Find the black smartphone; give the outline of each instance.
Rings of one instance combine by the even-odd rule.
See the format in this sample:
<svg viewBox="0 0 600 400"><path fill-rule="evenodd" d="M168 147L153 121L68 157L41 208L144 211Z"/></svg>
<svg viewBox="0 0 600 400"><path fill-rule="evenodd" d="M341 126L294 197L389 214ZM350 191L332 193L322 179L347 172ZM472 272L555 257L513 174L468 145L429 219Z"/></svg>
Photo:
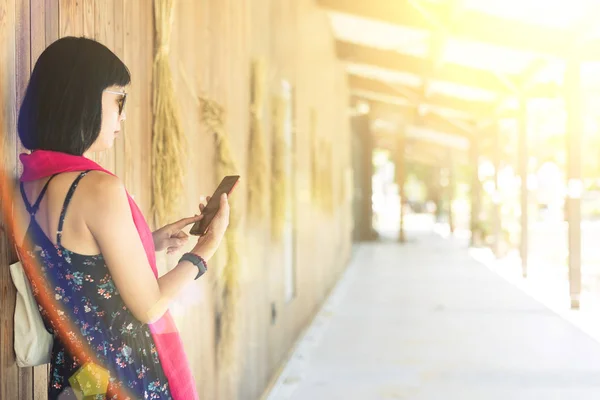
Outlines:
<svg viewBox="0 0 600 400"><path fill-rule="evenodd" d="M223 193L225 193L229 196L240 180L240 175L235 175L233 176L225 176L213 194L202 212L203 218L195 223L190 230L190 234L198 236L202 236L206 234L209 226L220 207L220 199Z"/></svg>

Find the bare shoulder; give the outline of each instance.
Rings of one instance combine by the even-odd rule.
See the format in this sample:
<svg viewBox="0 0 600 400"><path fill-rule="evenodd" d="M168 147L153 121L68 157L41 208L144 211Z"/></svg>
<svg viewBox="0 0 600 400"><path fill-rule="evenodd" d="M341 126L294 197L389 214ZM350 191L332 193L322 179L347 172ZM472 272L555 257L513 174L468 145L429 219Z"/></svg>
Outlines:
<svg viewBox="0 0 600 400"><path fill-rule="evenodd" d="M119 196L126 193L124 185L119 178L101 171L91 171L87 174L86 178L81 181L80 185L85 185L85 191L92 201L94 199L101 200L105 200L113 196Z"/></svg>
<svg viewBox="0 0 600 400"><path fill-rule="evenodd" d="M95 215L99 216L108 211L114 211L115 208L121 208L128 204L126 191L123 183L118 177L99 171L90 171L85 178L78 185L83 186L82 195L85 196L84 200L90 211L94 211L89 215Z"/></svg>

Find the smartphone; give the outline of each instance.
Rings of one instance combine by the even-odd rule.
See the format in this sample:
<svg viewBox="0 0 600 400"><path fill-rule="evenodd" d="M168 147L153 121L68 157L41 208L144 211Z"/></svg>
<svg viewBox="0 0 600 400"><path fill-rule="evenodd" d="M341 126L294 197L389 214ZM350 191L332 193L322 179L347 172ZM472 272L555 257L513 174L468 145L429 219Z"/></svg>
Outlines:
<svg viewBox="0 0 600 400"><path fill-rule="evenodd" d="M225 193L229 196L240 180L240 175L225 176L213 194L202 212L203 218L195 223L190 230L190 234L198 236L202 236L206 234L209 226L220 207L220 199L223 193Z"/></svg>

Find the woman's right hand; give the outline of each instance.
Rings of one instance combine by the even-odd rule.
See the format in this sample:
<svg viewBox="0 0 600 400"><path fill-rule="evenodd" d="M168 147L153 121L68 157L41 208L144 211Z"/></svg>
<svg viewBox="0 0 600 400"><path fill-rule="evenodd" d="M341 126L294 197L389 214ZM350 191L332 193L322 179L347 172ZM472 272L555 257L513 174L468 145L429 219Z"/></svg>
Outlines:
<svg viewBox="0 0 600 400"><path fill-rule="evenodd" d="M223 194L220 199L220 204L219 209L211 222L205 235L199 237L198 241L192 252L200 256L207 261L213 256L219 246L229 224L229 218L230 210L227 195ZM209 201L210 197L206 199ZM203 208L201 205L201 212Z"/></svg>

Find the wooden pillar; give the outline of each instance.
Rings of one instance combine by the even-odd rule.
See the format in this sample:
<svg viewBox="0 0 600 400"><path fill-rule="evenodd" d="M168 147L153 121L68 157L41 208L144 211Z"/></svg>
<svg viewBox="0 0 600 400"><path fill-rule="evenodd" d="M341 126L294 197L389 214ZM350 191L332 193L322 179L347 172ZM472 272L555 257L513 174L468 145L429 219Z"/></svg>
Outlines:
<svg viewBox="0 0 600 400"><path fill-rule="evenodd" d="M447 158L447 188L448 214L448 222L451 234L453 234L455 230L454 218L453 217L452 204L454 196L454 173L452 149L448 149Z"/></svg>
<svg viewBox="0 0 600 400"><path fill-rule="evenodd" d="M481 188L478 175L479 155L479 146L476 138L472 138L470 144L470 149L469 154L471 169L471 207L470 214L471 246L476 245L476 236L481 233L479 217L481 208Z"/></svg>
<svg viewBox="0 0 600 400"><path fill-rule="evenodd" d="M396 155L396 179L399 190L400 223L398 241L404 243L406 239L405 235L404 220L405 214L404 216L405 191L406 171L405 148L405 134L404 129L399 133L397 144Z"/></svg>
<svg viewBox="0 0 600 400"><path fill-rule="evenodd" d="M354 214L355 225L354 228L354 239L357 241L367 241L374 239L374 232L372 224L373 211L372 206L372 181L373 169L372 165L373 139L370 130L369 115L360 115L352 118L353 156L353 162L355 173L355 191Z"/></svg>
<svg viewBox="0 0 600 400"><path fill-rule="evenodd" d="M443 212L443 189L440 182L440 178L441 176L440 171L440 167L437 165L432 165L431 168L432 186L431 184L433 194L432 199L435 204L435 223L440 223Z"/></svg>
<svg viewBox="0 0 600 400"><path fill-rule="evenodd" d="M520 221L521 225L520 246L520 254L522 266L522 274L525 279L527 277L528 255L528 188L527 184L528 180L528 164L529 158L528 154L527 125L527 100L525 96L521 94L520 101L520 111L518 121L519 130L518 135L518 163L519 174L521 182L521 194L520 198L521 212L521 216Z"/></svg>
<svg viewBox="0 0 600 400"><path fill-rule="evenodd" d="M498 180L498 176L500 165L502 148L500 138L499 125L497 121L493 126L493 137L494 143L493 150L494 180L494 191L492 201L493 234L494 238L493 247L493 252L496 257L498 257L500 252L500 246L502 230L501 227L500 202L500 194Z"/></svg>
<svg viewBox="0 0 600 400"><path fill-rule="evenodd" d="M583 127L581 108L581 84L580 75L581 65L577 57L574 57L567 62L565 81L567 117L567 147L568 151L567 160L567 182L568 188L567 193L566 210L568 219L569 277L571 308L576 309L580 308L581 278L581 198L582 193L581 158L581 138Z"/></svg>

